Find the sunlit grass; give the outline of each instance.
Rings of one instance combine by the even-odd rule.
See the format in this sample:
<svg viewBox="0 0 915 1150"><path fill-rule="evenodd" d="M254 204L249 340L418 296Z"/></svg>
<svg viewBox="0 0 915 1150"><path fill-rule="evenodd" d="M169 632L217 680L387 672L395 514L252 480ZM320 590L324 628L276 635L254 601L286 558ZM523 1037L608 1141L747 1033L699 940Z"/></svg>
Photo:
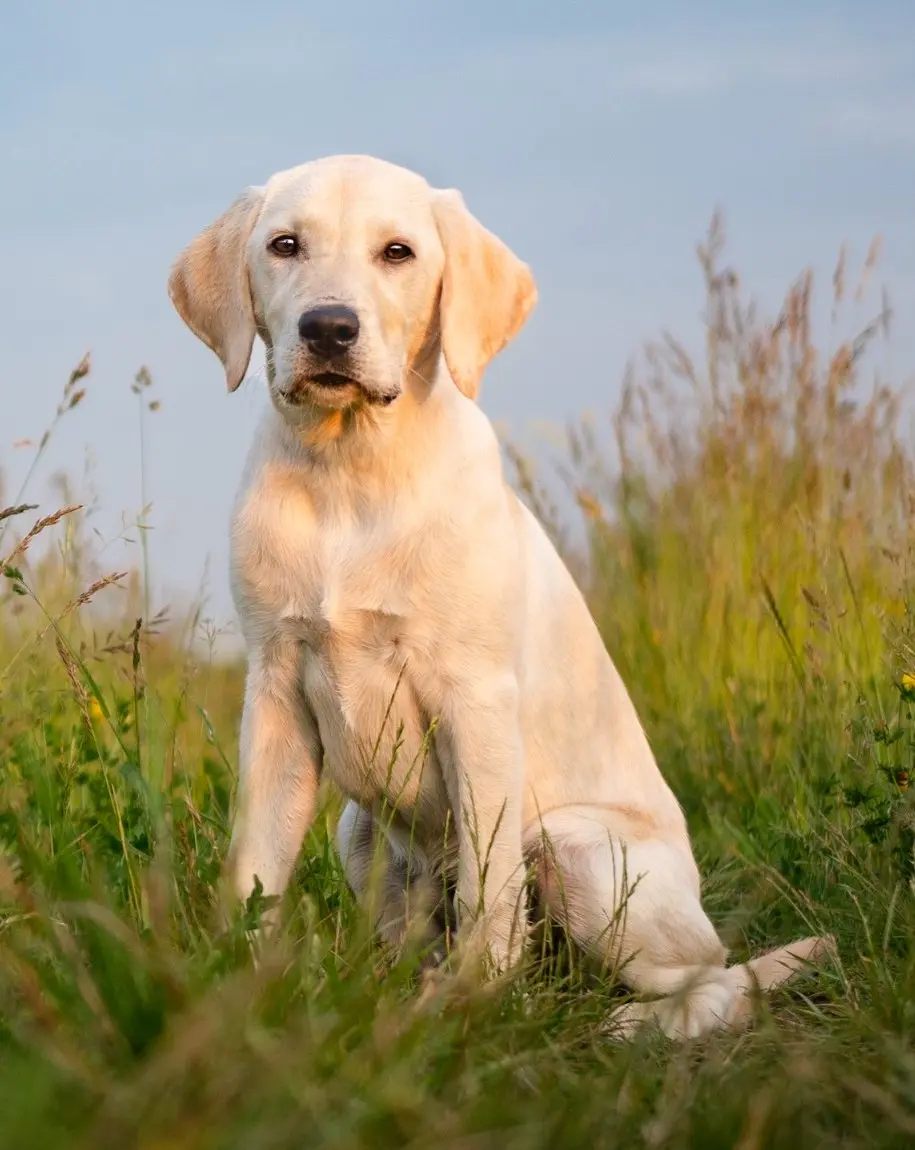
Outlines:
<svg viewBox="0 0 915 1150"><path fill-rule="evenodd" d="M753 1031L677 1049L648 1034L626 1048L608 1043L599 1026L618 992L556 940L542 940L514 986L422 996L411 956L391 964L354 906L329 843L334 795L310 835L285 906L286 927L255 969L245 935L260 911L256 900L227 923L219 914L218 881L230 826L242 668L207 657L199 614L149 619L143 574L102 569L80 509L44 505L30 487L0 500L0 583L0 1146L285 1147L910 1146L915 1133L913 803L912 453L899 434L899 395L869 369L869 344L886 333L886 304L859 336L818 351L831 334L812 332L810 278L791 287L780 316L757 316L722 260L717 226L700 252L707 285L705 356L700 364L667 337L633 366L613 425L571 429L561 468L584 516L586 549L569 557L694 831L710 911L737 956L819 930L837 936L837 964L764 1005ZM516 484L559 538L563 527L526 462L515 455ZM57 419L92 393L88 359L68 382ZM142 436L154 436L147 374L136 379ZM854 297L841 262L832 283L837 313Z"/></svg>

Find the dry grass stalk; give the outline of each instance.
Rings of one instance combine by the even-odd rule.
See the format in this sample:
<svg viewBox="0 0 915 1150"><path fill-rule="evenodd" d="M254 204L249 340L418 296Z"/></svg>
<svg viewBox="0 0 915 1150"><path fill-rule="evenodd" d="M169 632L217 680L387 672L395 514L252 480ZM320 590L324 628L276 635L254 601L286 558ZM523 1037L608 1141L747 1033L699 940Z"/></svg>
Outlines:
<svg viewBox="0 0 915 1150"><path fill-rule="evenodd" d="M2 562L4 566L13 564L20 558L38 535L64 518L82 509L82 503L63 508L49 515L38 520L27 534L13 550L7 559Z"/></svg>
<svg viewBox="0 0 915 1150"><path fill-rule="evenodd" d="M2 521L27 512L31 510L37 509L38 505L28 504L21 504L19 505L0 509L0 521Z"/></svg>
<svg viewBox="0 0 915 1150"><path fill-rule="evenodd" d="M55 638L55 645L60 659L64 667L75 697L86 729L91 733L93 729L89 708L90 697L79 672L79 668L72 654L59 634Z"/></svg>

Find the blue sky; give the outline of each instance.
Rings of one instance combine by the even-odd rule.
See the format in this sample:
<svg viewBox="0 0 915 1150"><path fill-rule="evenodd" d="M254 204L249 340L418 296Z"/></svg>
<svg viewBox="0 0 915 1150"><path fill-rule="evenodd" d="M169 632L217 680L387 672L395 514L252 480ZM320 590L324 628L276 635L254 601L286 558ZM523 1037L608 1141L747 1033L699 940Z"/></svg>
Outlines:
<svg viewBox="0 0 915 1150"><path fill-rule="evenodd" d="M14 440L41 435L71 366L90 348L95 362L87 400L67 421L35 492L49 506L48 475L61 467L72 473L77 494L98 493L96 528L109 541L141 506L136 402L129 385L140 364L149 365L162 408L149 422L148 485L153 504L151 546L160 597L196 590L208 559L211 614L231 618L226 575L226 519L264 387L256 376L229 398L217 360L187 332L168 302L164 282L174 254L247 185L304 160L338 152L369 152L415 168L437 185L459 186L473 211L533 265L541 301L521 339L493 364L484 383L483 404L492 417L517 429L588 413L609 417L626 361L665 326L691 342L701 337L702 288L694 251L717 204L727 212L730 256L760 300L774 307L789 279L808 264L828 276L842 241L861 260L875 232L885 237L881 271L897 313L890 363L899 379L915 365L915 7L905 2L647 3L505 0L452 4L351 0L339 5L302 0L113 2L30 0L4 12L0 80L0 308L4 377L0 383L0 468L10 495L29 460ZM111 542L105 554L115 566L121 545Z"/></svg>

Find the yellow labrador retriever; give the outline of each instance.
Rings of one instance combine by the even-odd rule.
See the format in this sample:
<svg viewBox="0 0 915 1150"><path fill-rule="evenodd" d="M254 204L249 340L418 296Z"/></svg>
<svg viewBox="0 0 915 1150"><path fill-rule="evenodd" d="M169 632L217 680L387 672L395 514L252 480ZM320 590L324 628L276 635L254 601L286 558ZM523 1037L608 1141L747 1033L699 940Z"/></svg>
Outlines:
<svg viewBox="0 0 915 1150"><path fill-rule="evenodd" d="M230 857L237 893L245 898L258 875L267 895L283 892L313 815L318 782L325 771L350 800L339 823L338 845L355 894L367 898L372 858L379 849L388 857L378 929L394 945L403 940L415 892L453 882L459 946L503 970L516 961L525 936L524 881L528 866L537 874L540 901L587 951L621 967L621 980L650 1001L626 1006L618 1020L625 1029L654 1018L672 1035L695 1035L748 1018L753 987L771 988L823 952L825 940L807 939L734 968L700 902L700 882L681 808L661 775L632 704L574 581L537 521L505 483L494 429L475 401L485 366L517 334L537 301L530 269L469 213L458 192L434 190L418 175L370 157L342 156L304 164L248 190L180 255L170 276L170 297L187 326L222 360L230 392L245 376L256 333L266 346L270 406L255 435L232 519L232 587L249 655L241 735L239 804Z"/></svg>

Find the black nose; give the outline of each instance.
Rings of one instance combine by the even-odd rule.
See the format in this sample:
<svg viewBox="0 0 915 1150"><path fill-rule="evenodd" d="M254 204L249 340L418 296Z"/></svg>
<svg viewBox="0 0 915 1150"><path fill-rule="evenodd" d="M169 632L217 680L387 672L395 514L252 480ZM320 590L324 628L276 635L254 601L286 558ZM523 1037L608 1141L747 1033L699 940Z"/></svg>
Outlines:
<svg viewBox="0 0 915 1150"><path fill-rule="evenodd" d="M329 304L310 309L301 315L298 324L300 336L308 344L311 351L322 358L333 359L342 356L355 342L359 334L359 319L355 311L345 305Z"/></svg>

